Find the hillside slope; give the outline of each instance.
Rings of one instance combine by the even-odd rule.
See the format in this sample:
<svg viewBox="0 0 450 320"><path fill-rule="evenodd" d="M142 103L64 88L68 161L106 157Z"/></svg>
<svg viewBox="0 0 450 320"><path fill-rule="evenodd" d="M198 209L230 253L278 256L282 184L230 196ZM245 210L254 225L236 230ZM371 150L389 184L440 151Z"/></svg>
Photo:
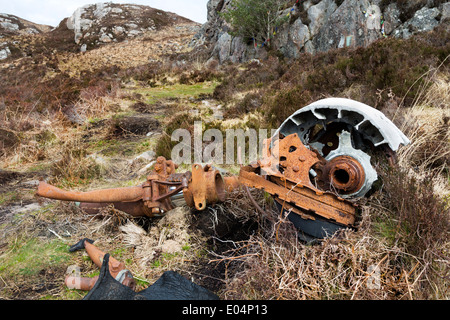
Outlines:
<svg viewBox="0 0 450 320"><path fill-rule="evenodd" d="M50 31L53 28L50 26L38 24L21 18L14 15L4 13L0 13L0 36L10 35L25 34L35 34L42 33Z"/></svg>
<svg viewBox="0 0 450 320"><path fill-rule="evenodd" d="M0 62L0 264L0 299L82 299L88 292L68 289L63 282L67 272L77 266L82 275L92 277L99 274L99 268L81 252L68 252L69 246L86 237L94 240L98 248L124 263L138 281L137 290L144 289L156 281L164 271L174 270L225 299L437 299L448 300L449 223L450 95L450 34L445 25L407 39L383 38L364 47L345 47L314 54L300 51L298 57L289 59L277 52L267 52L267 56L244 63L219 63L210 57L211 47L201 46L196 34L199 26L183 19L167 20L159 27L143 26L142 33L114 39L114 24L102 26L101 12L112 18L128 7L91 5L75 16L92 20L92 29L75 27L77 19L66 18L52 31L30 35L15 34L5 38L12 54ZM224 133L229 129L273 129L296 110L316 100L331 96L349 98L364 102L380 110L406 134L412 143L398 152L398 166L387 167L384 159L373 158L380 179L369 197L361 200L356 228L331 236L317 245L306 245L299 240L291 222L274 209L272 199L263 192L252 190L251 195L265 214L257 210L247 193L240 191L229 195L226 201L200 212L186 208L171 211L163 218L133 217L110 207L103 208L98 216L87 215L76 204L35 197L36 185L41 178L63 189L80 191L140 185L155 166L157 156L171 157L173 130L181 128L194 132L194 121L202 121L202 131L217 129ZM224 165L219 168L236 175L239 165ZM125 30L128 18L116 22ZM178 172L190 170L190 165L180 165ZM142 14L150 12L159 12L142 8ZM80 30L77 44L74 30ZM379 277L371 278L373 270Z"/></svg>
<svg viewBox="0 0 450 320"><path fill-rule="evenodd" d="M0 37L3 39L0 46L0 61L11 57L12 59L45 51L49 53L54 51L73 52L85 51L110 43L116 43L140 37L150 36L166 27L174 28L178 25L181 29L190 27L197 32L199 24L178 15L146 6L106 3L98 3L78 8L70 17L63 19L56 28L35 24L15 16L1 13L0 20ZM33 35L40 35L39 38ZM30 44L35 46L30 48Z"/></svg>

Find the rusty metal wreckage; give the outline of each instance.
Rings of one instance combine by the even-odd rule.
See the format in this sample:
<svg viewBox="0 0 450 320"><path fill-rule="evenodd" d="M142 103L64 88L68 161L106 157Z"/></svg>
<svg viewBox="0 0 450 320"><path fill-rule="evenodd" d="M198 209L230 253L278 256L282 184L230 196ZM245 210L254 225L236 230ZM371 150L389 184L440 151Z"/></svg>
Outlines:
<svg viewBox="0 0 450 320"><path fill-rule="evenodd" d="M211 165L192 164L192 170L182 173L176 173L177 166L173 161L158 157L153 171L142 185L134 187L107 189L84 192L64 191L41 181L36 194L42 197L60 200L80 202L80 206L87 214L96 214L101 208L112 204L117 209L134 216L146 216L150 217L161 215L179 205L186 205L200 211L215 203L222 202L226 199L227 193L238 188L254 188L263 190L273 197L276 207L287 215L299 231L299 237L307 242L323 238L342 228L355 227L357 209L356 200L366 195L377 178L377 174L371 163L371 154L382 152L392 161L399 146L408 144L409 140L383 113L365 104L353 100L340 98L327 98L315 102L300 109L285 120L272 138L265 140L266 155L256 162L242 167L238 176L224 176ZM258 210L262 209L253 201Z"/></svg>
<svg viewBox="0 0 450 320"><path fill-rule="evenodd" d="M154 168L142 185L133 187L107 189L84 192L64 191L41 180L35 195L58 200L80 202L81 209L88 214L98 214L101 208L110 206L134 216L159 217L177 206L186 205L199 211L205 210L210 205L225 201L228 193L243 187L256 209L263 215L264 211L251 196L249 188L261 189L272 196L277 210L287 216L297 229L299 239L311 244L345 228L355 228L357 209L357 200L367 195L378 177L370 157L379 153L388 158L390 164L395 165L395 153L400 145L408 144L409 140L383 113L365 104L353 100L340 98L327 98L315 102L300 109L285 120L272 137L264 141L264 155L257 162L242 166L238 176L224 176L211 165L192 164L192 171L177 173L177 164L160 156L156 161ZM85 249L95 264L105 270L100 278L87 278L76 275L67 275L65 281L67 288L89 290L92 296L104 300L104 287L114 291L105 296L123 299L123 290L134 290L136 286L133 276L124 264L107 255L92 244L92 240L86 238L71 246L70 251ZM107 283L107 273L113 277L114 289ZM208 293L203 298L210 299L212 294ZM145 290L136 294L145 296Z"/></svg>

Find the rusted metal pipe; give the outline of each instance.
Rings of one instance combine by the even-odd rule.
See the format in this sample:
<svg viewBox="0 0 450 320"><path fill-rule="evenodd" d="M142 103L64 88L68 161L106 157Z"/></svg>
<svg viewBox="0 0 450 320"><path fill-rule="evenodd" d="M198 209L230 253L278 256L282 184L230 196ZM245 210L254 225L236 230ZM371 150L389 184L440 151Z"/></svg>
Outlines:
<svg viewBox="0 0 450 320"><path fill-rule="evenodd" d="M101 209L105 208L109 206L113 206L116 209L131 215L135 217L148 216L152 217L152 211L146 206L142 200L135 202L126 202L104 203L96 203L80 202L79 206L86 214L96 215L100 213Z"/></svg>
<svg viewBox="0 0 450 320"><path fill-rule="evenodd" d="M358 161L353 158L349 156L338 156L327 163L324 167L324 177L326 182L330 184L335 188L345 193L353 193L361 189L364 183L365 179L365 174L364 169Z"/></svg>
<svg viewBox="0 0 450 320"><path fill-rule="evenodd" d="M142 199L143 193L144 192L142 187L131 187L95 190L86 192L72 191L65 191L49 184L40 180L36 195L57 200L87 202L99 203L101 202L105 203L120 202L133 202Z"/></svg>
<svg viewBox="0 0 450 320"><path fill-rule="evenodd" d="M136 286L136 283L130 271L125 268L125 264L121 262L110 256L109 258L108 265L111 276L124 285L129 287L134 290ZM91 278L82 277L78 276L68 275L65 279L65 283L68 288L73 289L87 290L87 291L92 289L98 279L98 276ZM84 248L95 265L101 268L105 254L105 253L92 244L90 240L84 239L78 243L74 246L79 246L78 249L84 246Z"/></svg>
<svg viewBox="0 0 450 320"><path fill-rule="evenodd" d="M89 291L93 288L98 279L98 276L92 277L93 278L86 277L82 277L69 275L65 277L65 282L66 286L70 289L76 289L80 290Z"/></svg>
<svg viewBox="0 0 450 320"><path fill-rule="evenodd" d="M175 165L171 162L162 157L158 157L158 170L147 176L147 181L137 187L132 187L96 190L87 192L69 191L62 190L43 181L39 183L36 195L57 200L80 202L80 209L89 214L98 214L102 208L110 205L119 210L135 216L147 216L152 217L163 213L172 209L176 206L186 204L199 210L204 210L208 205L225 201L226 192L239 187L238 177L228 177L225 181L218 170L213 170L210 165L202 166L196 163L192 167L192 172L187 172L183 174L175 173Z"/></svg>

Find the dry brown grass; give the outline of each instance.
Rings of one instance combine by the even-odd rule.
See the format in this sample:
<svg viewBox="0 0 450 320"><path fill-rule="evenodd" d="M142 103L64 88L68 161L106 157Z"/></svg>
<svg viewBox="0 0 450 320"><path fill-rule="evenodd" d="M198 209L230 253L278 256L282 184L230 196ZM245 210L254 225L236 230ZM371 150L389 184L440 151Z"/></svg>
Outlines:
<svg viewBox="0 0 450 320"><path fill-rule="evenodd" d="M48 117L33 111L32 109L28 112L23 112L21 104L14 106L5 106L3 111L0 116L0 125L3 129L13 133L16 138L14 142L7 144L1 153L0 162L5 167L12 165L34 162L42 159L45 155L46 150L41 147L48 144L53 137L53 133L56 128L51 125L57 123L50 121ZM3 135L0 140L4 142Z"/></svg>
<svg viewBox="0 0 450 320"><path fill-rule="evenodd" d="M444 280L433 276L434 271L446 275L441 269L449 266L441 257L434 262L433 271L431 271L430 260L410 253L403 247L402 242L392 243L389 239L373 231L378 229L378 220L392 221L392 216L386 215L384 206L377 207L372 204L364 207L361 223L358 232L348 230L339 233L317 245L309 245L299 242L292 225L275 212L271 212L272 223L266 223L266 229L253 235L247 240L236 242L236 247L220 255L212 261L225 263L228 269L225 288L222 292L224 299L280 299L285 300L334 299L447 299L448 294Z"/></svg>
<svg viewBox="0 0 450 320"><path fill-rule="evenodd" d="M447 198L450 194L450 187L448 183L449 174L450 146L450 132L449 128L450 112L449 108L444 109L440 108L428 107L422 105L413 107L408 113L404 131L410 136L411 144L399 150L398 157L400 166L420 180L432 178L434 182L433 186L436 193L443 198Z"/></svg>
<svg viewBox="0 0 450 320"><path fill-rule="evenodd" d="M188 45L193 35L193 31L189 29L189 22L184 27L176 26L168 26L156 31L149 32L138 39L131 39L126 42L109 44L100 47L95 50L89 50L82 54L70 54L60 61L58 67L62 72L66 72L74 77L80 77L84 72L97 69L115 67L119 70L125 70L131 68L138 68L153 62L162 65L165 55L187 53L190 49Z"/></svg>
<svg viewBox="0 0 450 320"><path fill-rule="evenodd" d="M447 68L443 68L444 60L440 67L432 70L424 76L425 78L424 84L417 96L412 107L404 113L404 121L400 129L412 140L410 144L400 149L398 153L399 165L411 175L415 177L420 181L424 181L424 179L432 179L432 186L436 194L447 201L450 194L450 171L449 167L450 157L450 87L449 82L450 74Z"/></svg>

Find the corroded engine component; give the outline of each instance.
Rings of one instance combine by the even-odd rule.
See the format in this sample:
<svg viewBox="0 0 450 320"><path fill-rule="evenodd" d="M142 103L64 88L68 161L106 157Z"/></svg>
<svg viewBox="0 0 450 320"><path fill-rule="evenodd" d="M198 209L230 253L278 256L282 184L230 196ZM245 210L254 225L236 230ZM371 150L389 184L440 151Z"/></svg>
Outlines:
<svg viewBox="0 0 450 320"><path fill-rule="evenodd" d="M315 220L316 217L321 217L335 221L343 225L353 225L355 221L355 214L356 210L353 204L332 193L321 190L313 185L309 176L311 168L316 164L321 161L321 157L316 153L310 150L303 145L296 133L281 139L278 139L272 143L272 140L265 140L265 146L268 147L267 156L256 164L241 168L239 176L239 182L250 187L264 190L275 197L276 201L290 207L293 212L302 216L307 219Z"/></svg>
<svg viewBox="0 0 450 320"><path fill-rule="evenodd" d="M211 166L207 165L203 167L197 164L193 165L193 172L175 173L176 166L171 160L167 160L163 157L158 157L154 170L151 174L147 176L147 180L141 186L95 190L86 192L70 191L64 191L41 180L35 195L58 200L81 202L80 207L89 213L96 214L102 208L112 204L115 208L135 216L150 216L160 215L174 208L177 204L187 204L199 210L205 209L208 204L225 201L225 184L223 178L217 170L213 170Z"/></svg>
<svg viewBox="0 0 450 320"><path fill-rule="evenodd" d="M381 151L387 157L390 163L394 164L395 152L402 145L408 144L409 140L383 113L365 104L353 100L341 98L327 98L315 102L298 110L285 120L276 132L275 136L286 137L297 134L302 143L310 150L316 152L320 160L309 170L309 176L312 183L322 190L331 192L348 200L355 200L366 195L378 177L371 161L373 155ZM336 219L323 219L319 217L314 220L304 214L292 215L278 203L279 210L284 210L297 228L303 232L302 238L309 241L314 238L320 238L333 233L342 227Z"/></svg>
<svg viewBox="0 0 450 320"><path fill-rule="evenodd" d="M323 156L328 163L319 173L319 179L325 183L324 188L333 191L346 198L356 198L364 196L372 187L373 182L377 180L377 175L370 161L370 154L380 149L390 154L394 154L400 146L408 144L409 140L383 113L363 103L348 99L340 98L327 98L315 102L296 111L282 123L276 134L287 136L293 133L297 133L303 143Z"/></svg>
<svg viewBox="0 0 450 320"><path fill-rule="evenodd" d="M327 161L323 175L327 183L334 187L341 196L346 198L353 197L362 197L369 191L372 185L377 179L377 174L370 161L371 157L366 153L359 149L355 149L352 145L350 133L343 130L339 136L339 144L337 148L331 151L325 158Z"/></svg>

